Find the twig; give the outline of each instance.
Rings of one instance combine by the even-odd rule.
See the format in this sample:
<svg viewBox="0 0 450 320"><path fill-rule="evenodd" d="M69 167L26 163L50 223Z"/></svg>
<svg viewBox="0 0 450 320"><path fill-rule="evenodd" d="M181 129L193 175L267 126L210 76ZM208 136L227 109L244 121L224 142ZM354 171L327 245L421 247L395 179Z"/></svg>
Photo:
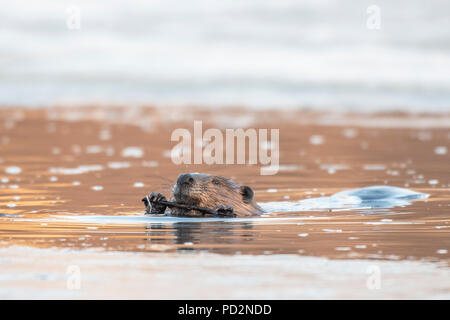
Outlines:
<svg viewBox="0 0 450 320"><path fill-rule="evenodd" d="M214 209L192 205L182 204L170 201L164 200L151 201L147 195L146 197L142 199L146 207L146 214L151 214L152 205L159 204L166 206L170 208L174 207L189 210L195 210L204 214L202 215L208 214L214 216L232 217L236 217L236 215L233 211L233 208L224 206Z"/></svg>

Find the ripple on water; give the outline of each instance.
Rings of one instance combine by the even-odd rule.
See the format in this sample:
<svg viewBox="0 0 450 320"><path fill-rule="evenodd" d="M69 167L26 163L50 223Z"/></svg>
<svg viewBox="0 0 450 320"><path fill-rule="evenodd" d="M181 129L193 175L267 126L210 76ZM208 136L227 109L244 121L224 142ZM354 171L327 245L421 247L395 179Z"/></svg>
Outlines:
<svg viewBox="0 0 450 320"><path fill-rule="evenodd" d="M364 210L378 208L379 209L410 205L414 199L426 199L429 195L402 188L387 186L373 186L364 188L342 191L328 197L310 198L296 202L288 201L272 202L260 203L261 207L267 212L291 212L310 211L343 210Z"/></svg>
<svg viewBox="0 0 450 320"><path fill-rule="evenodd" d="M128 147L124 149L123 149L121 153L122 156L125 157L141 158L143 156L144 152L143 152L142 148L138 147Z"/></svg>
<svg viewBox="0 0 450 320"><path fill-rule="evenodd" d="M132 165L128 162L108 162L108 168L113 169L130 168L131 166Z"/></svg>
<svg viewBox="0 0 450 320"><path fill-rule="evenodd" d="M80 166L72 168L64 168L60 167L56 168L50 168L49 170L51 173L69 175L74 175L87 173L93 171L100 171L104 169L105 168L101 165L80 165Z"/></svg>
<svg viewBox="0 0 450 320"><path fill-rule="evenodd" d="M5 172L8 174L19 174L23 171L22 170L20 167L16 166L10 166L5 168Z"/></svg>
<svg viewBox="0 0 450 320"><path fill-rule="evenodd" d="M258 203L266 212L290 212L313 211L326 211L332 209L357 210L366 210L376 208L389 208L411 204L413 200L427 198L429 195L401 188L385 186L375 186L359 189L342 191L329 197L310 198L295 202L288 202L290 201ZM226 218L188 218L165 216L143 216L140 212L138 216L58 216L58 219L64 219L75 220L79 222L91 223L116 224L114 223L133 224L170 223L187 222L191 223L214 222L220 221L233 223L250 221L256 223L274 223L285 220L295 220L314 219L314 216L304 217L289 217L281 218L269 217L262 219L257 217L247 218L236 218L232 219ZM322 229L326 232L341 233L342 229ZM392 223L392 219L387 219L377 224ZM104 188L101 186L93 186L92 189L98 191Z"/></svg>
<svg viewBox="0 0 450 320"><path fill-rule="evenodd" d="M443 155L447 154L447 147L443 146L440 146L436 147L434 151L435 153L435 154L439 155Z"/></svg>
<svg viewBox="0 0 450 320"><path fill-rule="evenodd" d="M363 169L369 171L382 171L386 170L386 166L381 164L367 164L363 166Z"/></svg>

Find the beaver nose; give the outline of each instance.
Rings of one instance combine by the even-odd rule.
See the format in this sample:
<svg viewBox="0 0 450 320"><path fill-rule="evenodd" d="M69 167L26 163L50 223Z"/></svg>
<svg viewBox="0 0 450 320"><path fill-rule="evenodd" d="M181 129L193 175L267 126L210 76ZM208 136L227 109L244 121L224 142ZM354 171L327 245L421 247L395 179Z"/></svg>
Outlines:
<svg viewBox="0 0 450 320"><path fill-rule="evenodd" d="M194 183L194 179L191 174L181 174L178 178L177 180L177 184L181 185L184 184L188 184L190 185Z"/></svg>

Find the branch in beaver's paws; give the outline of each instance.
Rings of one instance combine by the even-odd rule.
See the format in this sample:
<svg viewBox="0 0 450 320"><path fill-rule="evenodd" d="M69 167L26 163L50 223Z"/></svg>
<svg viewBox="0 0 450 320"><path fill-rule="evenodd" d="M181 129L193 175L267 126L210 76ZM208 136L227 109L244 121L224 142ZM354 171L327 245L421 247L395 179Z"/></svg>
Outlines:
<svg viewBox="0 0 450 320"><path fill-rule="evenodd" d="M166 209L167 205L160 203L160 201L164 201L166 200L165 196L160 193L156 194L152 192L150 195L142 199L146 207L146 213L144 214L164 214Z"/></svg>
<svg viewBox="0 0 450 320"><path fill-rule="evenodd" d="M146 207L146 214L164 214L166 207L174 207L189 210L195 210L201 212L201 213L219 217L236 217L236 215L233 211L233 208L229 206L221 206L216 209L212 209L190 205L175 203L177 202L167 201L166 198L160 193L156 194L152 192L150 195L142 199Z"/></svg>

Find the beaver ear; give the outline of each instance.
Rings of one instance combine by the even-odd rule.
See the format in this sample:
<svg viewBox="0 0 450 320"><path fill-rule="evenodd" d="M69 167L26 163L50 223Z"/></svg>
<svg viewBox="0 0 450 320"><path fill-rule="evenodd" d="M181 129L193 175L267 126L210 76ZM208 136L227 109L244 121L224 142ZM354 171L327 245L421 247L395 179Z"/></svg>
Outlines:
<svg viewBox="0 0 450 320"><path fill-rule="evenodd" d="M241 186L240 189L241 193L243 197L243 201L246 203L250 203L253 200L254 194L253 190L250 187L246 186Z"/></svg>

